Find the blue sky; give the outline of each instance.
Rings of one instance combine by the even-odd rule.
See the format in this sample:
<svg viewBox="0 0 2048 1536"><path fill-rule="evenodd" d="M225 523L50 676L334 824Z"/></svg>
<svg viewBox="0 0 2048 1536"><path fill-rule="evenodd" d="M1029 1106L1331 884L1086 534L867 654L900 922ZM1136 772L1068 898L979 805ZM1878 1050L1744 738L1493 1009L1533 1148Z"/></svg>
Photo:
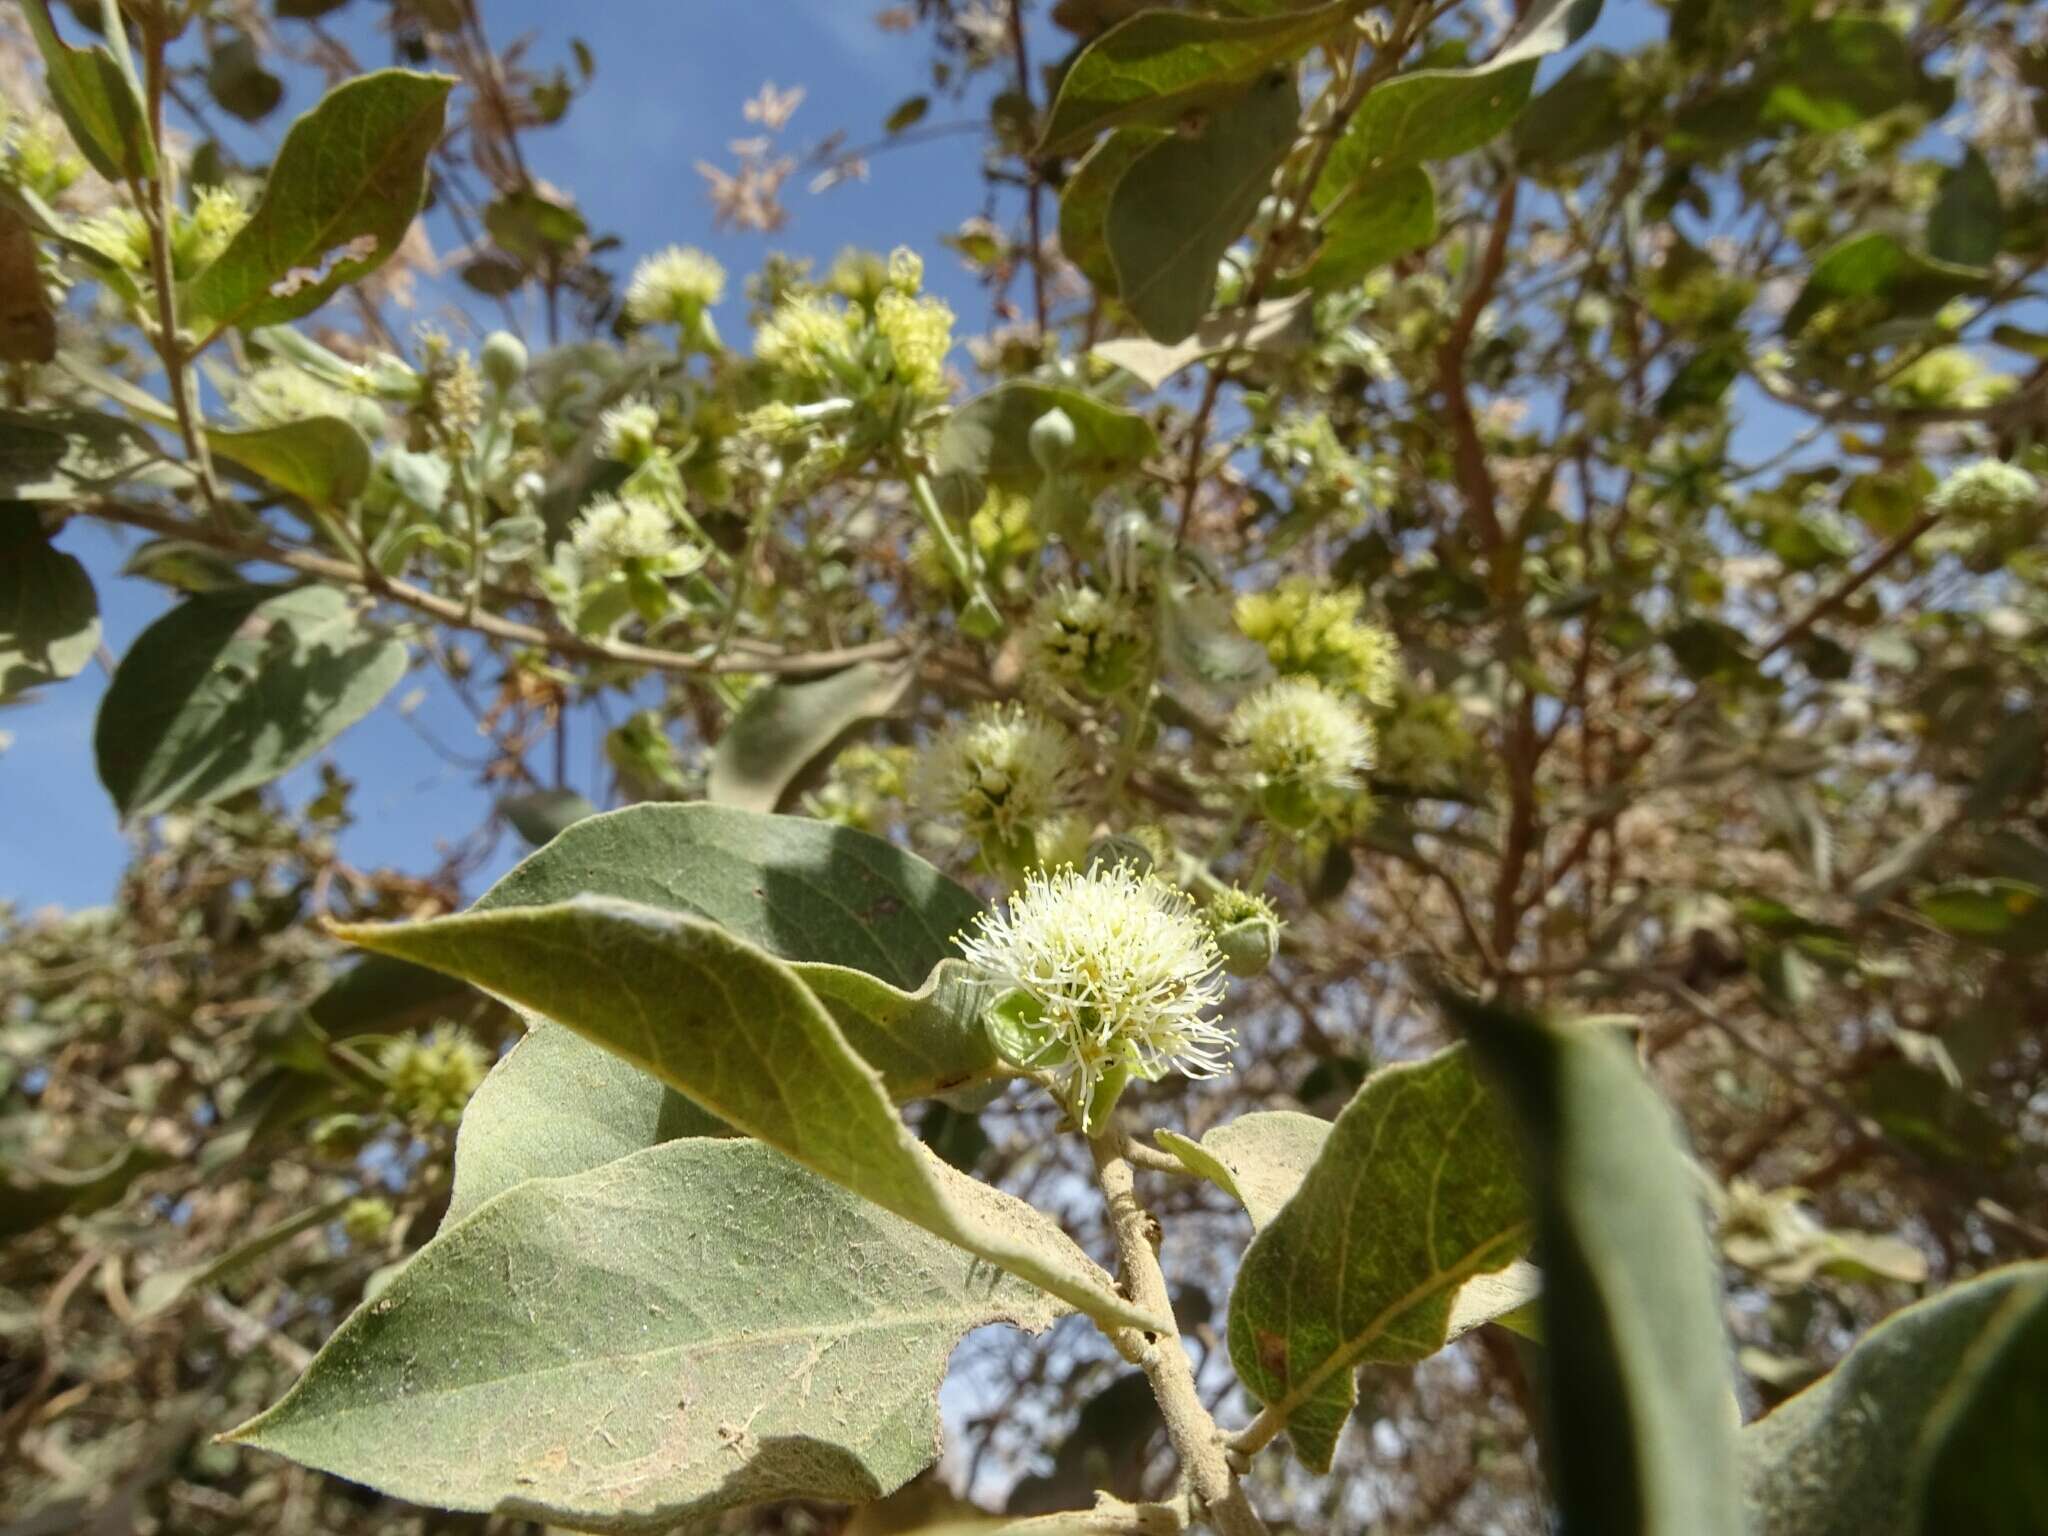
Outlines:
<svg viewBox="0 0 2048 1536"><path fill-rule="evenodd" d="M569 36L582 36L597 57L596 81L560 125L531 133L522 141L533 173L574 193L594 230L615 232L625 244L618 266L671 242L697 243L717 255L738 278L772 248L826 260L843 246L911 244L926 255L930 285L953 302L968 330L986 321L986 298L937 239L984 205L975 136L945 136L876 157L871 178L815 197L792 193L793 224L774 237L714 232L695 161L729 164L727 141L754 132L740 110L764 81L804 86L808 96L782 137L797 146L842 128L856 144L878 136L886 112L927 85L924 38L883 33L872 21L880 0L612 0L568 6L557 0L486 0L485 21L499 44L533 31L535 63L567 62ZM0 713L13 744L0 758L0 901L81 906L107 901L127 854L122 832L94 770L90 738L106 675L94 668ZM488 799L422 739L421 728L460 752L476 743L471 717L425 672L417 673L327 755L357 783L356 824L342 836L342 855L362 867L432 868L438 839L463 836L489 814ZM76 520L58 542L88 565L101 597L107 648L118 657L171 602L162 588L118 574L132 540ZM1592 40L1625 47L1661 29L1661 13L1646 0L1611 0ZM338 29L367 65L383 62L389 50L370 25L380 7L351 6ZM584 729L572 760L572 782L595 798L604 790ZM928 126L981 115L986 87L963 102L934 99ZM311 764L284 779L281 791L296 804L318 791ZM253 157L283 129L287 109L242 145ZM396 705L418 687L427 692L408 721ZM734 299L722 324L728 338L744 334ZM520 852L508 833L490 875ZM289 111L307 105L308 93L295 88ZM1043 36L1038 56L1053 56L1055 39Z"/></svg>

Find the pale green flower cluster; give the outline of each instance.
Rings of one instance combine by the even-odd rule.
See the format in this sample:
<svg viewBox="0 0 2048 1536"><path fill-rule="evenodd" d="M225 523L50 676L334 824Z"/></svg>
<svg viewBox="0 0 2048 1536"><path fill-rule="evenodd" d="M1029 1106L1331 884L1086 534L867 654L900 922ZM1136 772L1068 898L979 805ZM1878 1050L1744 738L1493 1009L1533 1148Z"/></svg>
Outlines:
<svg viewBox="0 0 2048 1536"><path fill-rule="evenodd" d="M677 324L686 326L694 324L703 311L720 303L724 293L726 274L720 263L699 249L673 245L639 262L630 278L625 299L625 311L629 319L641 325Z"/></svg>
<svg viewBox="0 0 2048 1536"><path fill-rule="evenodd" d="M913 253L900 249L890 257L886 280L867 309L819 293L798 293L785 298L756 331L755 354L762 361L791 378L820 390L860 394L872 387L893 383L915 405L937 404L946 398L945 360L952 344L953 311L943 301L919 295L923 264Z"/></svg>
<svg viewBox="0 0 2048 1536"><path fill-rule="evenodd" d="M1070 812L1079 795L1081 772L1075 741L1062 725L1018 704L984 704L948 725L914 767L911 784L912 798L926 814L962 822L993 862L1014 866L1034 861L1042 833Z"/></svg>
<svg viewBox="0 0 2048 1536"><path fill-rule="evenodd" d="M389 1091L397 1111L415 1126L454 1125L460 1120L462 1110L489 1070L490 1058L483 1046L457 1025L440 1025L419 1037L403 1037L389 1042L380 1058Z"/></svg>
<svg viewBox="0 0 2048 1536"><path fill-rule="evenodd" d="M1127 601L1115 599L1089 587L1061 585L1041 596L1034 606L1023 637L1026 686L1056 688L1103 698L1131 685L1149 645L1149 634L1141 614Z"/></svg>
<svg viewBox="0 0 2048 1536"><path fill-rule="evenodd" d="M1234 1037L1212 1014L1224 997L1223 960L1209 929L1186 894L1126 863L1033 872L1004 908L982 913L960 947L969 964L1010 989L990 1010L991 1035L1013 1064L1051 1073L1061 1097L1086 1131L1100 1124L1127 1075L1154 1080L1172 1072L1199 1079L1227 1072Z"/></svg>
<svg viewBox="0 0 2048 1536"><path fill-rule="evenodd" d="M218 257L248 220L248 211L237 192L223 185L199 189L192 211L173 210L170 249L173 277L188 280ZM147 225L137 210L121 205L72 226L71 236L114 264L139 276L151 268L151 244Z"/></svg>
<svg viewBox="0 0 2048 1536"><path fill-rule="evenodd" d="M582 511L572 530L571 541L587 576L614 569L630 560L654 561L668 554L676 542L676 526L668 510L644 498L599 496Z"/></svg>
<svg viewBox="0 0 2048 1536"><path fill-rule="evenodd" d="M1992 459L1982 459L1955 470L1929 495L1929 509L1959 519L1973 521L1995 521L2020 513L2038 504L2042 496L2041 481L2022 467Z"/></svg>
<svg viewBox="0 0 2048 1536"><path fill-rule="evenodd" d="M1314 824L1344 799L1362 792L1361 774L1373 764L1374 730L1356 704L1310 677L1288 677L1272 682L1240 702L1225 725L1232 766L1253 781L1267 815L1282 825L1298 829Z"/></svg>
<svg viewBox="0 0 2048 1536"><path fill-rule="evenodd" d="M1398 647L1391 633L1363 618L1363 596L1353 589L1323 590L1307 578L1288 578L1267 592L1246 594L1236 601L1235 616L1241 632L1264 648L1275 668L1284 674L1309 676L1337 690L1355 695L1374 708L1385 708L1393 699L1398 673Z"/></svg>

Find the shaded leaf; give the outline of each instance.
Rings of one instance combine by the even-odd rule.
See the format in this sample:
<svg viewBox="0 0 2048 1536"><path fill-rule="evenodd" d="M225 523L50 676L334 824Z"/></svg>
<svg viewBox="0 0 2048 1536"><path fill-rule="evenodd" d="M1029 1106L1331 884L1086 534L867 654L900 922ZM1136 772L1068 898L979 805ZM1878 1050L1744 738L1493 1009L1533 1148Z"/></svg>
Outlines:
<svg viewBox="0 0 2048 1536"><path fill-rule="evenodd" d="M766 816L702 804L639 806L577 822L515 868L477 902L476 910L547 903L586 893L612 895L706 917L786 960L857 970L898 986L918 987L949 953L949 939L980 910L975 897L926 862L874 836L827 822L788 816ZM453 1215L522 1180L577 1172L677 1135L705 1133L718 1120L660 1081L560 1025L535 1018L527 1039L498 1064L465 1111L456 1147ZM374 954L362 964L404 965Z"/></svg>
<svg viewBox="0 0 2048 1536"><path fill-rule="evenodd" d="M369 712L402 677L407 660L403 644L360 627L349 599L337 589L316 586L295 589L261 588L192 597L147 628L119 664L100 708L94 745L101 779L124 816L148 815L182 806L211 803L272 780L305 759Z"/></svg>
<svg viewBox="0 0 2048 1536"><path fill-rule="evenodd" d="M1952 882L1921 893L1914 898L1915 907L1942 930L1955 937L2020 954L2034 954L2048 948L2048 901L2039 887L2014 879L1986 879Z"/></svg>
<svg viewBox="0 0 2048 1536"><path fill-rule="evenodd" d="M969 400L951 415L939 434L935 454L936 469L949 481L972 481L1026 494L1037 489L1045 474L1030 450L1028 438L1032 423L1055 408L1065 413L1075 428L1074 450L1062 473L1088 481L1110 480L1138 467L1159 448L1155 431L1145 418L1076 390L1014 379Z"/></svg>
<svg viewBox="0 0 2048 1536"><path fill-rule="evenodd" d="M1277 66L1287 65L1350 19L1358 7L1351 0L1261 17L1231 18L1162 9L1145 11L1104 32L1086 47L1066 73L1049 114L1040 153L1070 153L1104 130L1129 124L1174 128L1186 112L1222 103Z"/></svg>
<svg viewBox="0 0 2048 1536"><path fill-rule="evenodd" d="M1304 281L1318 292L1353 285L1372 271L1432 241L1438 232L1434 183L1427 171L1416 165L1384 176L1372 176L1328 214L1322 226L1322 242Z"/></svg>
<svg viewBox="0 0 2048 1536"><path fill-rule="evenodd" d="M1537 1260L1543 1271L1544 1385L1549 1407L1546 1447L1565 1533L1630 1532L1646 1536L1741 1536L1729 1351L1721 1325L1717 1267L1707 1243L1696 1182L1675 1137L1670 1113L1642 1077L1627 1047L1608 1030L1553 1023L1452 997L1445 1004L1497 1079L1521 1126L1538 1210Z"/></svg>
<svg viewBox="0 0 2048 1536"><path fill-rule="evenodd" d="M331 1037L341 1038L366 1033L397 1033L425 1025L442 1016L460 1011L476 998L471 988L432 969L379 955L367 955L360 958L318 994L308 1006L308 1017Z"/></svg>
<svg viewBox="0 0 2048 1536"><path fill-rule="evenodd" d="M142 1320L171 1309L194 1289L215 1284L263 1258L302 1233L336 1218L352 1197L345 1196L305 1208L253 1236L195 1264L159 1271L144 1278L133 1296L134 1315Z"/></svg>
<svg viewBox="0 0 2048 1536"><path fill-rule="evenodd" d="M1021 1201L959 1175L921 1148L898 1118L879 1075L856 1055L830 1013L790 967L711 922L630 902L588 896L548 906L500 908L412 924L337 928L350 941L443 969L575 1030L662 1079L735 1128L770 1144L814 1170L1099 1317L1161 1332L1165 1326L1119 1295L1110 1281L1055 1225Z"/></svg>
<svg viewBox="0 0 2048 1536"><path fill-rule="evenodd" d="M1924 75L1905 36L1887 21L1874 17L1839 16L1797 24L1782 37L1759 70L1766 87L1760 109L1763 122L1791 125L1817 133L1837 132L1911 101L1919 101L1940 113L1953 98L1953 89Z"/></svg>
<svg viewBox="0 0 2048 1536"><path fill-rule="evenodd" d="M498 810L531 847L542 847L569 826L597 813L597 808L581 793L565 789L542 789L502 798L498 803Z"/></svg>
<svg viewBox="0 0 2048 1536"><path fill-rule="evenodd" d="M102 45L79 50L64 43L56 32L45 0L24 0L22 8L44 62L46 87L75 144L96 172L116 183L131 177L146 178L154 174L156 159L141 101L110 51Z"/></svg>
<svg viewBox="0 0 2048 1536"><path fill-rule="evenodd" d="M908 660L860 663L824 677L794 681L778 679L755 689L725 728L712 753L705 796L712 802L759 812L774 811L798 776L853 726L889 713L898 706L915 677L915 665Z"/></svg>
<svg viewBox="0 0 2048 1536"><path fill-rule="evenodd" d="M0 1237L11 1238L31 1231L66 1214L89 1214L117 1203L135 1180L174 1161L168 1153L132 1143L100 1166L83 1171L34 1173L25 1168L0 1167Z"/></svg>
<svg viewBox="0 0 2048 1536"><path fill-rule="evenodd" d="M242 430L206 429L207 443L215 454L248 470L314 508L325 510L340 507L354 500L367 487L372 469L371 448L361 432L351 423L337 416L314 416L274 426Z"/></svg>
<svg viewBox="0 0 2048 1536"><path fill-rule="evenodd" d="M333 291L360 278L394 256L424 198L426 159L440 140L451 79L391 68L359 77L334 88L287 132L252 216L218 257L186 285L180 313L205 340L229 326L250 327L287 321L317 308Z"/></svg>
<svg viewBox="0 0 2048 1536"><path fill-rule="evenodd" d="M1864 327L1896 315L1927 315L1958 296L1983 290L1990 281L1988 272L1947 262L1908 249L1888 232L1872 231L1847 237L1821 254L1785 318L1786 334L1797 335L1825 310L1835 306L1853 305L1853 317Z"/></svg>
<svg viewBox="0 0 2048 1536"><path fill-rule="evenodd" d="M1106 227L1111 197L1120 179L1146 151L1165 137L1167 130L1135 127L1120 129L1100 140L1078 164L1060 191L1058 231L1061 253L1082 272L1098 293L1113 296L1118 292L1117 274L1108 250Z"/></svg>
<svg viewBox="0 0 2048 1536"><path fill-rule="evenodd" d="M0 411L0 499L33 501L74 499L104 493L162 462L155 443L141 426L88 409L34 412Z"/></svg>
<svg viewBox="0 0 2048 1536"><path fill-rule="evenodd" d="M1058 1311L1042 1296L749 1141L681 1140L567 1178L529 1181L484 1204L422 1248L379 1296L343 1323L292 1391L233 1437L410 1500L610 1530L657 1530L733 1507L792 1497L861 1502L894 1490L932 1462L938 1446L937 1388L954 1345L969 1329L1001 1321L1039 1331Z"/></svg>
<svg viewBox="0 0 2048 1536"><path fill-rule="evenodd" d="M72 677L89 664L100 643L100 623L96 592L82 563L51 546L33 509L0 507L0 701L32 687Z"/></svg>
<svg viewBox="0 0 2048 1536"><path fill-rule="evenodd" d="M2006 223L1999 187L1981 152L1970 146L1959 163L1943 173L1935 201L1927 213L1926 242L1930 257L1962 267L1989 268L2003 244Z"/></svg>
<svg viewBox="0 0 2048 1536"><path fill-rule="evenodd" d="M1285 1428L1303 1462L1325 1471L1356 1396L1355 1368L1364 1361L1411 1363L1440 1350L1449 1334L1454 1296L1472 1276L1502 1269L1522 1253L1530 1227L1506 1126L1472 1069L1470 1052L1459 1046L1427 1060L1390 1066L1373 1073L1331 1127L1327 1141L1293 1197L1252 1240L1233 1286L1229 1319L1230 1357L1246 1390Z"/></svg>
<svg viewBox="0 0 2048 1536"><path fill-rule="evenodd" d="M1993 1271L1895 1313L1867 1334L1832 1372L1742 1432L1749 1531L1755 1536L2032 1536L2048 1526L2048 1377L2048 1264L2030 1263Z"/></svg>
<svg viewBox="0 0 2048 1536"><path fill-rule="evenodd" d="M1524 166L1546 169L1562 167L1608 150L1622 141L1629 127L1618 90L1623 74L1623 57L1606 48L1589 48L1551 85L1530 103L1515 126L1514 143L1517 160Z"/></svg>

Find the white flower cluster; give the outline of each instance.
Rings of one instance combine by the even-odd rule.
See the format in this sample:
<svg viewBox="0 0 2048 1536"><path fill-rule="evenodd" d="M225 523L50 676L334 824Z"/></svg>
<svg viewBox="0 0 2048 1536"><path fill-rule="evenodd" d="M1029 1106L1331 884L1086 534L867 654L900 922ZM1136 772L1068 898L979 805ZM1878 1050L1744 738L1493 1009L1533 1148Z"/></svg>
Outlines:
<svg viewBox="0 0 2048 1536"><path fill-rule="evenodd" d="M1064 727L1020 705L985 704L947 726L913 770L911 796L928 815L959 819L987 852L1005 861L1026 853L1037 833L1069 812L1077 798L1080 768L1074 741Z"/></svg>
<svg viewBox="0 0 2048 1536"><path fill-rule="evenodd" d="M1951 517L1974 521L1991 521L2014 515L2036 504L2043 495L2040 481L2024 468L1993 459L1982 459L1955 470L1929 495L1929 507Z"/></svg>
<svg viewBox="0 0 2048 1536"><path fill-rule="evenodd" d="M1232 714L1225 729L1234 765L1260 788L1267 813L1282 824L1298 828L1313 823L1330 800L1361 788L1361 774L1372 765L1376 743L1372 726L1354 703L1309 677L1286 677L1273 682L1241 701Z"/></svg>
<svg viewBox="0 0 2048 1536"><path fill-rule="evenodd" d="M1098 1084L1122 1071L1153 1080L1175 1071L1190 1077L1212 1077L1227 1071L1234 1037L1212 1014L1224 997L1223 958L1207 926L1185 894L1125 862L1113 866L1033 872L1004 908L982 914L961 949L971 965L1012 989L995 1007L992 1027L1016 1064L1050 1071L1084 1131L1089 1130Z"/></svg>
<svg viewBox="0 0 2048 1536"><path fill-rule="evenodd" d="M624 301L628 318L642 325L691 324L707 309L722 301L726 272L714 258L692 247L671 246L639 263L632 274Z"/></svg>
<svg viewBox="0 0 2048 1536"><path fill-rule="evenodd" d="M676 541L676 528L670 514L656 503L638 498L597 497L585 508L574 526L571 544L582 561L587 575L611 570L629 560L656 560L669 553Z"/></svg>
<svg viewBox="0 0 2048 1536"><path fill-rule="evenodd" d="M1130 685L1150 640L1140 614L1129 601L1119 601L1089 587L1059 586L1046 593L1035 604L1024 636L1026 685L1054 685L1072 692L1105 697Z"/></svg>

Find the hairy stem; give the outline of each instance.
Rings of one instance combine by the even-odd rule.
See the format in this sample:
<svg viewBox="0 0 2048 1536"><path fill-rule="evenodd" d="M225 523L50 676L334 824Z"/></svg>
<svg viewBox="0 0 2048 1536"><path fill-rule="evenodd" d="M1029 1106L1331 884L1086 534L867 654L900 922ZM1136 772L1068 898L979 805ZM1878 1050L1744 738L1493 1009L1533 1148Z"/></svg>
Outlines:
<svg viewBox="0 0 2048 1536"><path fill-rule="evenodd" d="M1162 1336L1144 1334L1135 1359L1149 1381L1196 1503L1222 1536L1265 1536L1266 1528L1244 1492L1226 1456L1223 1436L1201 1400L1190 1361L1177 1332ZM1152 1240L1153 1221L1135 1197L1135 1175L1120 1132L1106 1125L1089 1142L1119 1255L1123 1283L1133 1302L1163 1317L1172 1317L1170 1297Z"/></svg>

